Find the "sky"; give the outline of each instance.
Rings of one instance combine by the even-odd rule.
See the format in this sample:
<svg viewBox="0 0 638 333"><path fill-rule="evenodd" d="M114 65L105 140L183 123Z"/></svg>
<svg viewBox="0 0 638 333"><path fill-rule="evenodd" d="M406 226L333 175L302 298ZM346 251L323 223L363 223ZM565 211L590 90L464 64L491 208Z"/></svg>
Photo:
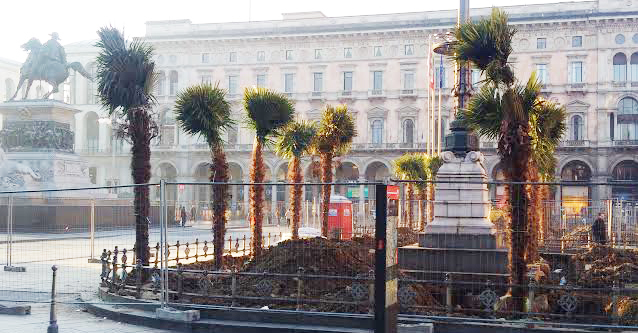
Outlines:
<svg viewBox="0 0 638 333"><path fill-rule="evenodd" d="M412 0L321 0L317 1L299 0L117 0L97 1L93 0L0 0L2 4L0 14L0 57L22 62L28 56L19 46L34 36L44 42L49 39L49 34L54 31L59 33L62 45L96 38L96 31L102 26L111 25L124 30L127 37L142 37L145 32L145 22L159 20L189 19L194 23L238 22L252 20L280 20L282 13L313 11L320 11L330 17L358 15L457 9L458 1ZM562 0L471 0L471 7L483 7L560 2Z"/></svg>

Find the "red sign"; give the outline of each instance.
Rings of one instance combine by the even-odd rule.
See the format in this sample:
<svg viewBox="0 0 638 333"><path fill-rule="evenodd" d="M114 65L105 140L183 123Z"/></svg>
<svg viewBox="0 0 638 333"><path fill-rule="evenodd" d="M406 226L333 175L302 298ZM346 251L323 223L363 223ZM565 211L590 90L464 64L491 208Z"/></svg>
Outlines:
<svg viewBox="0 0 638 333"><path fill-rule="evenodd" d="M387 188L387 197L388 199L397 200L399 199L399 186L393 185L388 185Z"/></svg>
<svg viewBox="0 0 638 333"><path fill-rule="evenodd" d="M180 184L178 185L179 191L184 191L185 187L185 186L184 184Z"/></svg>

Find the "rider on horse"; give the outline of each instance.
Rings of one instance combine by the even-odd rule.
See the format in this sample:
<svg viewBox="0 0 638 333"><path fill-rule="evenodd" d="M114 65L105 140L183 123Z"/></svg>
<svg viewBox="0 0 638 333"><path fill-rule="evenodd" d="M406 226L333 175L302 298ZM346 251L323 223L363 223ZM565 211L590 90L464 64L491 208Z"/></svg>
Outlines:
<svg viewBox="0 0 638 333"><path fill-rule="evenodd" d="M50 35L51 39L44 44L43 44L41 52L41 59L51 61L58 62L62 64L67 64L66 55L63 46L57 41L60 40L59 36L57 32L54 32ZM42 61L42 63L46 63L46 61Z"/></svg>

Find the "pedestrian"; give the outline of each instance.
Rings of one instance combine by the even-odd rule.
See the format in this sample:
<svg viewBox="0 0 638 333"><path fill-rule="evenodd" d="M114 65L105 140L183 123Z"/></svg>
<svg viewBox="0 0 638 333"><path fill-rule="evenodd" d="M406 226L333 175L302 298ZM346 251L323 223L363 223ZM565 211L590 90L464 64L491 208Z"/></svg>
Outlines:
<svg viewBox="0 0 638 333"><path fill-rule="evenodd" d="M285 218L287 227L291 226L290 225L290 220L291 216L289 208L288 210L286 210L285 214Z"/></svg>
<svg viewBox="0 0 638 333"><path fill-rule="evenodd" d="M592 226L592 234L594 242L595 242L601 245L605 245L606 243L606 237L605 226L604 213L600 212L595 220Z"/></svg>
<svg viewBox="0 0 638 333"><path fill-rule="evenodd" d="M186 210L184 206L181 206L181 227L185 227L185 226L187 219L187 215Z"/></svg>
<svg viewBox="0 0 638 333"><path fill-rule="evenodd" d="M196 215L197 213L195 205L192 205L191 210L191 221L194 223L196 219Z"/></svg>

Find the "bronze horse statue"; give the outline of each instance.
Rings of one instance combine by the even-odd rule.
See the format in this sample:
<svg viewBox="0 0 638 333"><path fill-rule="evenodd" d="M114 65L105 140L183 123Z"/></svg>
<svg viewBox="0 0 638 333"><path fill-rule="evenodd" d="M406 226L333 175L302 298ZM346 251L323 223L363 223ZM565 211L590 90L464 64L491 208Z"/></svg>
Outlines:
<svg viewBox="0 0 638 333"><path fill-rule="evenodd" d="M20 80L15 93L10 101L14 100L25 81L27 81L27 88L23 95L23 100L27 97L31 86L34 81L44 81L50 84L54 88L44 95L42 99L48 99L51 94L59 92L59 85L66 81L69 76L69 69L72 69L79 73L87 79L92 80L91 76L83 67L79 62L66 63L64 58L64 63L51 59L41 54L43 46L37 38L31 38L29 41L21 46L26 51L30 51L29 56L21 68L20 73Z"/></svg>

